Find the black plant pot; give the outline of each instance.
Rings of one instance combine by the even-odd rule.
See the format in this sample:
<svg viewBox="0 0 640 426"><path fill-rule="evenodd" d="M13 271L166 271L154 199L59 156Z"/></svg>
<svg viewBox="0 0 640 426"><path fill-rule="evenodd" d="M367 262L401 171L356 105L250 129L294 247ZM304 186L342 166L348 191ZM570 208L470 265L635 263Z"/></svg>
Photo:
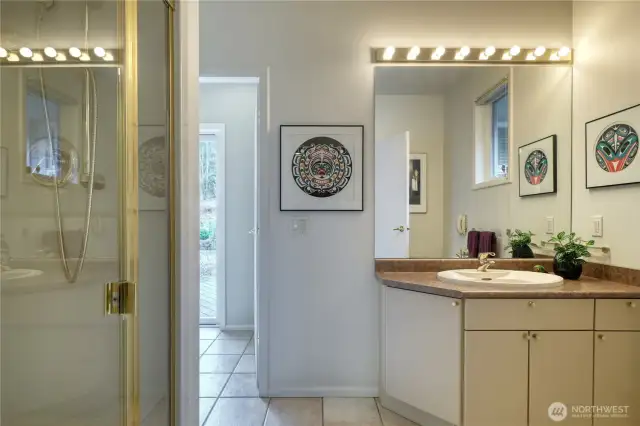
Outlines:
<svg viewBox="0 0 640 426"><path fill-rule="evenodd" d="M514 247L512 251L512 258L533 258L535 257L532 249L527 245L523 246Z"/></svg>
<svg viewBox="0 0 640 426"><path fill-rule="evenodd" d="M555 274L569 280L578 280L582 273L582 264L571 264L559 263L556 255L553 261L553 270Z"/></svg>

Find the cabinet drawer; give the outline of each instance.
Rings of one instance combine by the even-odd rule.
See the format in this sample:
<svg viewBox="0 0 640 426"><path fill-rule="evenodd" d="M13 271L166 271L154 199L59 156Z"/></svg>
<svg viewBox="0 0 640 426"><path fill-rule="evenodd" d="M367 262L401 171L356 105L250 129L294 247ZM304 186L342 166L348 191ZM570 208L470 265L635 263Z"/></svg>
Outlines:
<svg viewBox="0 0 640 426"><path fill-rule="evenodd" d="M465 330L593 330L594 301L590 299L571 300L563 299L472 299L465 301Z"/></svg>
<svg viewBox="0 0 640 426"><path fill-rule="evenodd" d="M600 299L596 301L596 330L640 331L640 299Z"/></svg>

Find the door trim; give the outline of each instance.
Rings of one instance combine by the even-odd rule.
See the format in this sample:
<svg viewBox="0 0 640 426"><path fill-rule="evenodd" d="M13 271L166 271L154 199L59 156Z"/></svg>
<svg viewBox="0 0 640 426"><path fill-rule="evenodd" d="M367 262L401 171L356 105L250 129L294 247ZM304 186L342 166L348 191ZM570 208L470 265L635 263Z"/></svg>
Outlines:
<svg viewBox="0 0 640 426"><path fill-rule="evenodd" d="M216 259L217 263L216 280L216 296L217 300L216 313L216 317L212 320L205 320L204 322L200 316L200 325L218 325L222 328L226 328L226 257L225 253L226 217L226 204L225 197L226 193L225 178L226 151L225 124L219 123L200 123L199 128L199 136L204 135L215 135L218 137L217 156L218 160L217 164L218 168L216 177L218 206L223 206L217 211L216 224Z"/></svg>

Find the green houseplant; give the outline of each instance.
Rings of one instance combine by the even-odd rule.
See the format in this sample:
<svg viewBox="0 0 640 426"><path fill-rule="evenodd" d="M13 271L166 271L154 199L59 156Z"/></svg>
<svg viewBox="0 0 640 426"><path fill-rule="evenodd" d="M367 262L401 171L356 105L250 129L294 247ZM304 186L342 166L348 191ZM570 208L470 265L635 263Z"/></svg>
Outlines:
<svg viewBox="0 0 640 426"><path fill-rule="evenodd" d="M531 238L534 234L529 231L522 231L517 228L514 232L508 231L507 234L509 238L509 244L505 247L510 250L511 255L512 253L512 258L534 258L534 254L529 244L531 244Z"/></svg>
<svg viewBox="0 0 640 426"><path fill-rule="evenodd" d="M579 279L582 273L582 265L586 262L585 258L590 257L589 247L595 244L594 240L584 241L574 233L567 233L563 231L550 239L550 242L555 243L554 249L556 253L553 263L554 273L566 279L575 280Z"/></svg>

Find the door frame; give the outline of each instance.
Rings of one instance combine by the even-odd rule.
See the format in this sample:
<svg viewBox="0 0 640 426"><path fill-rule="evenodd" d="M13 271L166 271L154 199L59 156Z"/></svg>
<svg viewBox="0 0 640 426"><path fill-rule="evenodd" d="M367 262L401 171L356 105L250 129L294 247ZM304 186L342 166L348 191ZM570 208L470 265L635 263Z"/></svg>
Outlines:
<svg viewBox="0 0 640 426"><path fill-rule="evenodd" d="M226 214L226 209L225 194L226 190L225 183L226 151L225 124L219 123L199 123L199 136L206 135L214 135L218 137L217 156L217 165L218 167L216 177L218 207L222 205L222 209L217 209L216 226L216 299L216 317L212 319L204 320L200 317L200 325L218 325L222 328L226 327L226 271L225 238L226 230L225 226ZM198 147L199 149L200 140L198 140Z"/></svg>

